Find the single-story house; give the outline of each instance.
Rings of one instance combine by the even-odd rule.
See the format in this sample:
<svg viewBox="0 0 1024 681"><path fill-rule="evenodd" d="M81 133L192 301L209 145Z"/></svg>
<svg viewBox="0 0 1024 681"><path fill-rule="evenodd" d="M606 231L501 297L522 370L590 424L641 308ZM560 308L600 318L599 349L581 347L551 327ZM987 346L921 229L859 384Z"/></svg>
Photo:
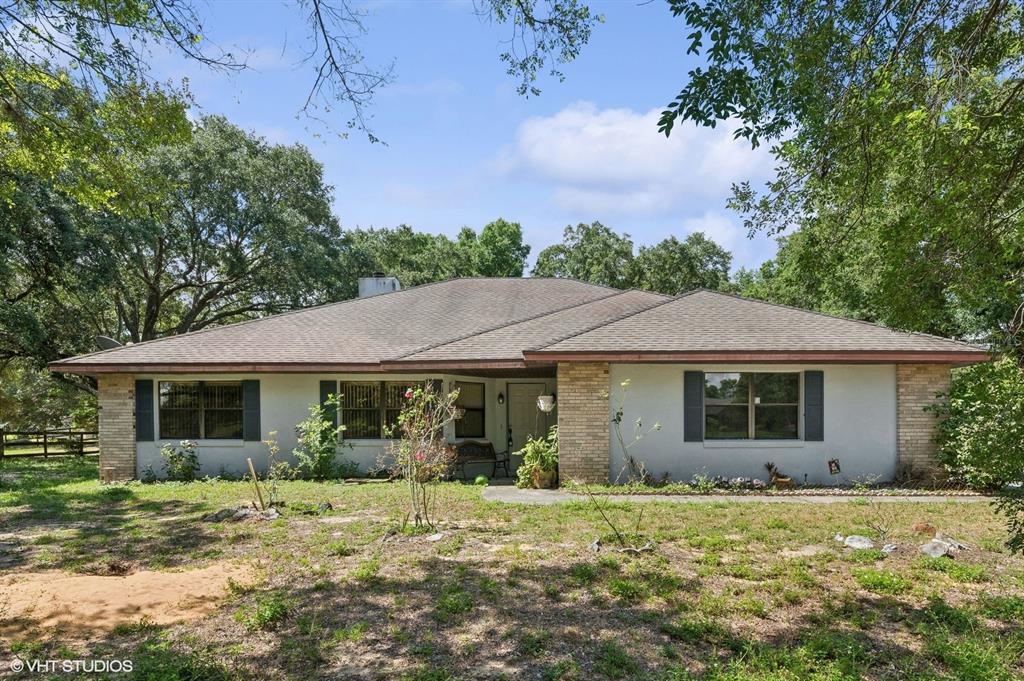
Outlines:
<svg viewBox="0 0 1024 681"><path fill-rule="evenodd" d="M935 468L934 415L924 410L948 384L951 366L988 360L987 350L971 344L704 290L673 297L637 290L617 290L568 279L534 278L466 278L373 294L398 287L390 277L362 282L363 297L74 357L50 364L53 371L92 375L98 380L101 477L107 481L140 477L150 468L160 474L160 446L186 439L197 440L202 474L243 473L246 458L265 465L267 433L277 431L283 453L295 447L294 425L330 393L342 395L338 417L346 427L344 454L366 470L374 467L408 385L432 379L446 390L458 389L462 416L448 431L449 440L484 439L513 452L557 422L560 434L560 476L583 481L615 480L623 467L623 452L610 421L621 406L625 441L632 441L634 420L662 425L629 450L651 474L685 480L696 474L766 478L766 461L800 482L843 485L861 479L892 479L901 469L929 470ZM538 408L539 395L556 405L549 413Z"/></svg>

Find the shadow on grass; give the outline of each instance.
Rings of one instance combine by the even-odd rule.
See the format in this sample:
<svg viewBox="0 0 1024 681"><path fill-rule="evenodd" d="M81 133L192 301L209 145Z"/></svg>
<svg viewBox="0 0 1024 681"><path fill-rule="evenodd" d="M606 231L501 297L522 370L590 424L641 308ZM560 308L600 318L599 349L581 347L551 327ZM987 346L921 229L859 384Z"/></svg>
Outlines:
<svg viewBox="0 0 1024 681"><path fill-rule="evenodd" d="M0 469L0 543L0 570L19 568L31 564L41 568L116 574L132 567L170 567L191 562L197 552L218 539L199 518L199 513L208 507L204 504L179 500L157 501L141 499L131 487L120 485L99 485L95 461L67 457L62 459L9 461Z"/></svg>

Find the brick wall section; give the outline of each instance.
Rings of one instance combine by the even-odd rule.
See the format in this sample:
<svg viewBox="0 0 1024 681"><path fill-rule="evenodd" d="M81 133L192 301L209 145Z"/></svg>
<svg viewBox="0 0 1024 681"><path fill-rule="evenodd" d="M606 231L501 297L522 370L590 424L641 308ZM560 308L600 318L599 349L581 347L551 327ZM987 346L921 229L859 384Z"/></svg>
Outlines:
<svg viewBox="0 0 1024 681"><path fill-rule="evenodd" d="M559 363L557 369L559 445L559 480L598 483L608 482L610 462L609 363Z"/></svg>
<svg viewBox="0 0 1024 681"><path fill-rule="evenodd" d="M134 376L126 374L101 375L98 379L98 417L100 472L101 483L136 478L135 403Z"/></svg>
<svg viewBox="0 0 1024 681"><path fill-rule="evenodd" d="M950 364L900 364L896 366L897 389L897 423L898 453L897 468L900 473L908 473L930 477L942 476L942 468L937 458L936 431L936 414L924 411L924 407L937 403L936 393L948 391L950 380Z"/></svg>

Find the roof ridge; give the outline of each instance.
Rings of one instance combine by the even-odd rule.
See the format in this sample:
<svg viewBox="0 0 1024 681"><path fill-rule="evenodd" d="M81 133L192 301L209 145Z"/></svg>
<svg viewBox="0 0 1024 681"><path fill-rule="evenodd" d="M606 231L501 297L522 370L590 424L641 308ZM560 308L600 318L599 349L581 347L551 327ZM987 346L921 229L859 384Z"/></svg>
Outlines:
<svg viewBox="0 0 1024 681"><path fill-rule="evenodd" d="M781 303L743 296L738 294L710 289L701 287L689 293L703 292L725 296L746 302L752 302L824 317L837 320L856 323L898 334L924 337L967 346L973 349L986 351L990 349L962 340L916 331L910 331L892 328L880 323L832 314L816 310L807 309Z"/></svg>
<svg viewBox="0 0 1024 681"><path fill-rule="evenodd" d="M557 309L535 314L523 318L505 322L480 330L469 332L458 337L436 343L423 346L398 356L382 361L393 362L401 360L423 352L461 341L469 338L548 316L552 314L556 314L588 304L610 299L628 292L623 290L616 289L613 293L590 300L571 304ZM556 279L552 276L545 279Z"/></svg>
<svg viewBox="0 0 1024 681"><path fill-rule="evenodd" d="M356 297L322 304L275 313L266 316L243 320L228 324L212 326L183 333L170 335L108 349L93 352L58 360L50 363L64 362L70 359L78 360L123 350L175 339L189 337L209 332L231 328L296 314L384 296L388 296L420 289L455 281L457 277L417 285L395 291L389 291L365 298Z"/></svg>
<svg viewBox="0 0 1024 681"><path fill-rule="evenodd" d="M697 291L697 289L679 295L666 298L666 299L635 311L623 314L607 320L591 325L580 330L555 339L541 345L524 349L524 352L531 352L538 351L569 339L595 330L602 327L621 321L637 314L643 313L661 306L686 297Z"/></svg>

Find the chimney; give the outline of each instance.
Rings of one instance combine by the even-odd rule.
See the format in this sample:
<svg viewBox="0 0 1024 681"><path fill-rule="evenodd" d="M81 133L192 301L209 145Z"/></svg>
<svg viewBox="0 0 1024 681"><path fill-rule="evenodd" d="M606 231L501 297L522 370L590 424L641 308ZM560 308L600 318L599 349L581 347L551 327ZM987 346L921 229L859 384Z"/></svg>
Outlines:
<svg viewBox="0 0 1024 681"><path fill-rule="evenodd" d="M385 293L397 291L401 289L398 279L395 277L386 276L383 272L375 272L369 277L360 277L358 281L358 294L359 298L366 298Z"/></svg>

